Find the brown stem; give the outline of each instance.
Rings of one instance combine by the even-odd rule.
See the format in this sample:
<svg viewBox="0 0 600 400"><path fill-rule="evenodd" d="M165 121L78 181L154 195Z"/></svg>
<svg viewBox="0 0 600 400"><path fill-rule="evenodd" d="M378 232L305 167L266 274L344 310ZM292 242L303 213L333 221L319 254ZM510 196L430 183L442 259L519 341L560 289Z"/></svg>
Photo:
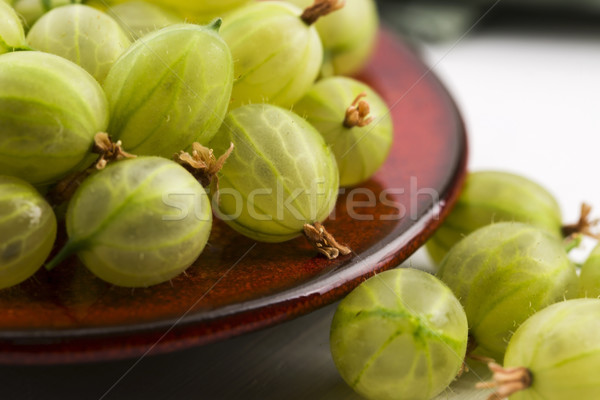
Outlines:
<svg viewBox="0 0 600 400"><path fill-rule="evenodd" d="M116 161L126 158L135 158L136 156L128 153L123 150L121 141L113 142L107 133L102 132L95 134L94 141L94 146L92 152L100 155L93 164L85 170L76 172L59 181L49 192L48 197L52 204L57 205L69 200L83 181L95 171L104 169L109 162Z"/></svg>
<svg viewBox="0 0 600 400"><path fill-rule="evenodd" d="M310 7L306 8L300 18L308 25L313 25L319 18L344 7L345 5L345 0L315 0L314 4Z"/></svg>
<svg viewBox="0 0 600 400"><path fill-rule="evenodd" d="M322 254L329 259L336 259L340 254L347 255L351 253L351 249L338 243L332 235L326 231L322 224L316 222L313 224L304 224L304 233L309 242Z"/></svg>
<svg viewBox="0 0 600 400"><path fill-rule="evenodd" d="M217 159L214 154L213 150L203 146L196 142L192 144L192 154L183 151L175 155L175 161L185 168L205 187L210 187L214 185L215 192L218 197L218 173L222 168L234 149L234 145L232 142L226 152Z"/></svg>
<svg viewBox="0 0 600 400"><path fill-rule="evenodd" d="M520 367L504 368L498 364L492 362L487 365L493 373L492 381L488 382L484 382L476 384L476 388L481 389L487 389L494 388L497 390L489 396L487 400L502 400L518 392L526 389L530 387L532 383L532 375L530 370L524 367Z"/></svg>
<svg viewBox="0 0 600 400"><path fill-rule="evenodd" d="M368 95L364 92L361 92L355 99L351 105L346 111L345 118L343 124L346 128L352 128L356 126L361 127L367 126L373 121L373 117L369 117L370 111L370 106L367 101L362 99Z"/></svg>
<svg viewBox="0 0 600 400"><path fill-rule="evenodd" d="M572 224L564 225L562 228L562 232L565 237L569 237L578 234L582 234L596 239L600 239L600 233L592 231L592 228L596 226L600 221L600 219L591 220L590 216L592 208L589 204L582 203L581 208L581 213L578 222Z"/></svg>

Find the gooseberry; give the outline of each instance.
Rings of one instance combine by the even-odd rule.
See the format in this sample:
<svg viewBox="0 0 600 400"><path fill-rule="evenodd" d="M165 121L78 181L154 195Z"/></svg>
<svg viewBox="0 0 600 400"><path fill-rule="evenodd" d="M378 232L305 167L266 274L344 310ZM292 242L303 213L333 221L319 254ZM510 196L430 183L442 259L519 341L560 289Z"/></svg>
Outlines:
<svg viewBox="0 0 600 400"><path fill-rule="evenodd" d="M130 46L130 41L117 22L105 13L84 5L70 5L54 9L43 15L33 26L26 37L30 45L37 50L58 55L80 65L100 82L104 80L114 62Z"/></svg>
<svg viewBox="0 0 600 400"><path fill-rule="evenodd" d="M468 334L467 319L460 303L446 285L433 276L415 269L397 269L384 272L368 279L350 293L338 306L331 326L330 341L331 352L336 366L343 379L357 392L368 399L428 400L444 390L460 371L466 351Z"/></svg>
<svg viewBox="0 0 600 400"><path fill-rule="evenodd" d="M503 222L485 226L467 236L452 248L442 262L438 275L452 290L464 306L469 323L470 333L482 353L497 358L502 356L512 333L520 324L537 311L566 297L575 297L577 293L577 277L574 266L568 258L561 241L554 235L545 230L527 224Z"/></svg>
<svg viewBox="0 0 600 400"><path fill-rule="evenodd" d="M217 32L221 22L217 19L213 24L206 26L183 24L173 25L151 33L134 43L113 65L103 85L110 104L111 116L109 132L114 139L122 141L126 150L138 155L156 155L170 157L177 152L188 147L195 141L205 144L209 142L219 128L227 111L233 82L233 64L229 50Z"/></svg>
<svg viewBox="0 0 600 400"><path fill-rule="evenodd" d="M600 298L600 244L593 249L593 250L581 268L580 281L580 297Z"/></svg>
<svg viewBox="0 0 600 400"><path fill-rule="evenodd" d="M22 282L34 274L42 265L49 254L55 241L57 228L56 218L51 207L34 188L24 181L14 177L0 175L0 289L6 288Z"/></svg>
<svg viewBox="0 0 600 400"><path fill-rule="evenodd" d="M367 85L350 78L334 77L318 81L300 101L294 106L294 110L300 115L305 117L323 136L326 142L332 149L335 155L340 174L340 186L352 186L367 180L376 172L386 159L391 147L393 132L393 128L388 108L383 100Z"/></svg>
<svg viewBox="0 0 600 400"><path fill-rule="evenodd" d="M68 243L46 267L50 269L75 252L86 267L98 277L114 285L130 287L148 286L167 281L180 274L196 260L206 244L211 228L212 214L209 200L203 188L191 174L175 162L160 157L139 157L113 163L101 171L87 178L75 193L69 205L66 217L66 225L69 238Z"/></svg>
<svg viewBox="0 0 600 400"><path fill-rule="evenodd" d="M79 4L83 3L83 0L14 0L14 7L17 12L23 19L27 27L29 28L43 15L49 11L56 8L73 4Z"/></svg>
<svg viewBox="0 0 600 400"><path fill-rule="evenodd" d="M524 177L509 173L497 171L482 171L470 173L467 177L464 188L453 210L441 226L427 244L427 250L435 262L439 263L450 249L465 236L477 229L495 222L509 221L524 222L547 230L557 237L561 237L561 212L558 204L553 195L540 185Z"/></svg>
<svg viewBox="0 0 600 400"><path fill-rule="evenodd" d="M221 128L209 146L218 154L223 154L233 142L235 149L223 167L219 175L218 207L215 211L235 230L253 239L268 242L281 242L294 238L303 232L304 225L323 221L330 213L335 205L338 191L338 172L334 156L318 132L306 121L294 113L276 106L264 104L241 106L231 111L225 119Z"/></svg>
<svg viewBox="0 0 600 400"><path fill-rule="evenodd" d="M41 52L23 51L0 55L0 127L0 174L15 176L37 185L53 183L85 162L92 149L94 134L105 130L108 124L108 104L102 89L92 76L75 64L58 56Z"/></svg>
<svg viewBox="0 0 600 400"><path fill-rule="evenodd" d="M597 341L600 334L600 299L576 299L558 303L550 306L532 316L518 328L509 343L504 360L504 368L494 364L490 365L494 375L494 382L478 384L480 388L497 387L497 392L490 396L488 400L493 400L508 397L512 400L535 400L596 399L600 398L600 383L597 372L600 367L600 346Z"/></svg>
<svg viewBox="0 0 600 400"><path fill-rule="evenodd" d="M13 8L7 2L0 2L0 21L3 21L0 25L0 54L16 50L27 48L27 44L24 31L23 26L19 17Z"/></svg>
<svg viewBox="0 0 600 400"><path fill-rule="evenodd" d="M182 18L168 10L154 4L148 3L144 1L134 0L112 6L107 12L119 23L123 30L127 32L134 41L146 34L157 30L167 26L184 22Z"/></svg>

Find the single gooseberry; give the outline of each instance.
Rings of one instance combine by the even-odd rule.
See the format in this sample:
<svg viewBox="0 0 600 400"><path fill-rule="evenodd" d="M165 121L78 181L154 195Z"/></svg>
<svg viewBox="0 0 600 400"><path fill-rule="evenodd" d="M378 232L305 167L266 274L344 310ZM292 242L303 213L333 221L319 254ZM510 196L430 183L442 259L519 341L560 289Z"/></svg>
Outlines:
<svg viewBox="0 0 600 400"><path fill-rule="evenodd" d="M23 51L0 55L0 111L0 127L0 174L15 176L37 185L53 183L85 163L92 149L94 134L105 131L108 124L108 104L102 89L92 76L74 63L55 55L32 51Z"/></svg>
<svg viewBox="0 0 600 400"><path fill-rule="evenodd" d="M545 307L567 297L575 297L577 293L577 277L574 266L568 258L562 242L554 235L545 230L527 224L503 222L486 226L470 234L454 246L443 260L438 273L439 278L449 286L464 306L469 324L471 336L481 353L498 359L503 355L512 332L531 315Z"/></svg>
<svg viewBox="0 0 600 400"><path fill-rule="evenodd" d="M54 9L43 15L33 26L28 33L27 38L30 45L37 50L58 55L79 65L91 74L97 81L102 82L106 77L111 67L118 58L130 46L130 41L125 33L116 21L106 14L88 6L75 4Z"/></svg>
<svg viewBox="0 0 600 400"><path fill-rule="evenodd" d="M322 61L322 45L317 32L313 25L319 17L335 10L344 4L339 0L316 0L316 7L310 7L303 13L301 9L291 4L279 1L269 1L254 3L231 13L223 23L222 34L233 54L235 73L235 82L232 95L232 108L251 103L270 103L286 107L291 106L305 94L318 76Z"/></svg>
<svg viewBox="0 0 600 400"><path fill-rule="evenodd" d="M600 347L598 340L600 333L600 299L574 299L554 304L535 314L518 328L509 343L504 360L504 368L491 362L490 367L494 373L493 382L477 384L480 389L494 387L498 390L490 396L488 400L495 400L508 397L512 400L533 400L600 399L600 382L597 372L600 368Z"/></svg>
<svg viewBox="0 0 600 400"><path fill-rule="evenodd" d="M333 154L320 135L308 122L292 112L276 106L264 104L255 104L240 107L231 111L226 117L222 126L210 145L217 154L223 154L233 142L235 149L223 167L219 175L218 207L215 211L235 230L253 239L268 242L281 242L294 238L302 233L305 225L323 221L333 209L337 198L339 182L337 166Z"/></svg>
<svg viewBox="0 0 600 400"><path fill-rule="evenodd" d="M26 49L28 48L22 23L18 15L12 7L7 2L0 2L0 21L3 21L0 25L0 54L22 49Z"/></svg>
<svg viewBox="0 0 600 400"><path fill-rule="evenodd" d="M139 157L113 163L101 171L87 178L78 189L70 201L66 217L66 225L69 239L63 250L46 266L49 270L75 252L87 268L98 277L114 285L130 287L144 287L167 281L183 272L198 258L208 240L212 222L212 214L209 200L204 189L192 175L175 162L159 157Z"/></svg>
<svg viewBox="0 0 600 400"><path fill-rule="evenodd" d="M56 218L51 207L37 191L26 182L18 178L0 175L0 289L6 288L22 282L34 274L43 264L50 252L55 241L57 228Z"/></svg>
<svg viewBox="0 0 600 400"><path fill-rule="evenodd" d="M178 151L187 148L195 141L205 144L210 141L219 128L227 111L233 82L233 64L230 51L217 32L222 21L217 20L208 26L182 24L172 25L144 36L143 40L136 41L113 65L103 85L110 104L111 118L108 133L116 140L121 140L127 151L140 155L157 155L170 158Z"/></svg>
<svg viewBox="0 0 600 400"><path fill-rule="evenodd" d="M323 76L327 77L335 75L353 75L360 71L370 58L376 41L379 23L377 8L374 0L347 0L345 6L339 11L320 19L315 25L323 44L324 52L323 66L321 72ZM314 0L285 0L302 8L310 6Z"/></svg>
<svg viewBox="0 0 600 400"><path fill-rule="evenodd" d="M378 94L365 84L350 78L340 77L333 77L318 81L294 107L294 111L303 116L320 132L335 155L340 174L340 186L350 186L358 184L370 178L380 167L386 159L391 147L393 135L393 127L388 107Z"/></svg>
<svg viewBox="0 0 600 400"><path fill-rule="evenodd" d="M397 269L384 272L368 279L350 293L338 306L331 326L330 347L334 362L343 379L358 393L368 399L428 400L440 393L453 381L461 369L466 351L468 335L467 319L461 305L449 288L433 276L415 269Z"/></svg>
<svg viewBox="0 0 600 400"><path fill-rule="evenodd" d="M581 268L580 281L580 297L596 298L600 298L600 245L597 245L593 250Z"/></svg>
<svg viewBox="0 0 600 400"><path fill-rule="evenodd" d="M427 243L427 250L435 262L439 263L450 249L465 236L477 229L495 222L511 221L527 223L545 229L557 237L561 237L561 210L553 195L540 185L524 177L509 173L497 171L482 171L470 173L467 177L464 188L457 202L452 211L441 226Z"/></svg>

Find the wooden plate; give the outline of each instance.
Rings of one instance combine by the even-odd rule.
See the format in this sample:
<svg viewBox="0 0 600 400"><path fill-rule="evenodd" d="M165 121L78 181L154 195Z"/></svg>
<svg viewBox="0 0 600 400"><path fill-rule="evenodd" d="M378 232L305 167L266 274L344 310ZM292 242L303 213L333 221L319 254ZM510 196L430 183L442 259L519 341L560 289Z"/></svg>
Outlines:
<svg viewBox="0 0 600 400"><path fill-rule="evenodd" d="M455 201L465 176L467 145L463 123L454 104L443 87L406 45L389 33L382 32L372 61L360 77L379 91L391 107L395 128L394 144L389 159L375 177L359 188L349 189L340 195L334 215L325 223L330 232L353 249L354 254L332 261L320 257L300 238L281 244L256 243L236 233L220 222L215 223L208 245L201 257L188 271L171 282L144 289L128 289L111 286L94 277L74 258L49 273L42 269L36 276L20 285L0 292L0 363L43 364L81 362L123 358L178 350L207 343L262 328L307 313L342 297L366 278L376 273L396 266L422 245L440 223ZM371 195L376 200L372 206L368 204ZM348 208L349 202L360 207Z"/></svg>

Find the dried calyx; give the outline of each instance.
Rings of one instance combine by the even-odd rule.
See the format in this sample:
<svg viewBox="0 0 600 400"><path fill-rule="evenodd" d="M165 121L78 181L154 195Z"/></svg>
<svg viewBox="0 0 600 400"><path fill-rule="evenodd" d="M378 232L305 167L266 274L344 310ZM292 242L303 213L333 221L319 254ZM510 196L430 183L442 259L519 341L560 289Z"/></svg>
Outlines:
<svg viewBox="0 0 600 400"><path fill-rule="evenodd" d="M347 128L352 128L356 126L361 127L367 126L373 121L373 117L369 116L370 112L370 107L367 101L362 99L368 95L365 92L361 92L356 98L351 105L346 111L345 117L343 125Z"/></svg>
<svg viewBox="0 0 600 400"><path fill-rule="evenodd" d="M233 142L226 152L217 159L214 154L213 150L203 146L199 143L195 142L192 146L192 154L182 151L174 157L177 162L189 171L205 188L214 185L215 193L218 193L218 178L217 174L221 169L232 152L234 148Z"/></svg>
<svg viewBox="0 0 600 400"><path fill-rule="evenodd" d="M351 249L338 243L330 233L326 231L322 224L317 222L313 224L304 224L304 234L313 247L315 247L318 251L329 259L336 259L340 254L347 255L351 253Z"/></svg>
<svg viewBox="0 0 600 400"><path fill-rule="evenodd" d="M528 368L520 367L504 368L501 366L493 362L488 364L488 366L493 373L492 381L479 383L475 387L479 389L483 389L496 388L495 392L490 395L487 400L502 400L518 392L526 389L530 387L532 383L532 375Z"/></svg>
<svg viewBox="0 0 600 400"><path fill-rule="evenodd" d="M104 169L108 163L127 158L135 158L136 156L128 153L123 150L121 141L113 142L107 133L101 132L95 135L94 140L94 144L92 152L99 155L96 161L84 171L76 172L68 176L59 182L53 187L48 196L51 203L57 205L69 200L77 189L85 179L95 171Z"/></svg>
<svg viewBox="0 0 600 400"><path fill-rule="evenodd" d="M345 5L345 0L315 0L314 4L310 7L306 8L300 18L308 25L313 25L319 18L344 7Z"/></svg>
<svg viewBox="0 0 600 400"><path fill-rule="evenodd" d="M580 217L577 223L573 224L565 225L562 228L562 232L565 237L569 237L580 234L591 237L596 239L600 239L600 233L594 231L591 229L600 223L600 219L591 220L590 216L592 208L589 204L582 203L581 208L581 212Z"/></svg>

